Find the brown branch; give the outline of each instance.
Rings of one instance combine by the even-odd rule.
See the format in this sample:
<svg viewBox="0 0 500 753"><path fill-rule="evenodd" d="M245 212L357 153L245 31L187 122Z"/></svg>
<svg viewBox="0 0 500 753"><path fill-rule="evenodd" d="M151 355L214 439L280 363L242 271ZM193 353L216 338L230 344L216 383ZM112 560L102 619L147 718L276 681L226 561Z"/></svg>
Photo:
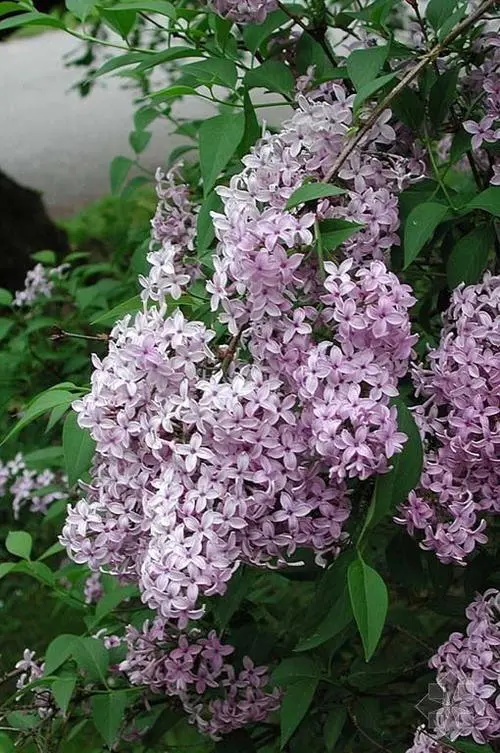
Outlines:
<svg viewBox="0 0 500 753"><path fill-rule="evenodd" d="M368 119L360 128L355 136L346 145L325 177L323 182L330 182L356 147L392 101L412 81L425 69L428 64L433 63L436 59L451 43L472 26L493 6L499 1L497 0L486 0L476 11L454 27L444 39L421 58L417 64L407 73L373 111Z"/></svg>

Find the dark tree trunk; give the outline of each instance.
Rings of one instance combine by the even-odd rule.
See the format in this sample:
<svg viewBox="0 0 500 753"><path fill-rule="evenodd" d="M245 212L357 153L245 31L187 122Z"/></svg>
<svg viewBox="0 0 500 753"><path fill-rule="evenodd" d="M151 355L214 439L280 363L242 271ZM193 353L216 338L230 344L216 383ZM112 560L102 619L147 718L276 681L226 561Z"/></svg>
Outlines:
<svg viewBox="0 0 500 753"><path fill-rule="evenodd" d="M48 215L38 192L20 185L0 171L0 287L17 290L22 288L26 273L35 263L29 256L38 250L52 250L59 256L69 252L69 247L66 233L55 225Z"/></svg>

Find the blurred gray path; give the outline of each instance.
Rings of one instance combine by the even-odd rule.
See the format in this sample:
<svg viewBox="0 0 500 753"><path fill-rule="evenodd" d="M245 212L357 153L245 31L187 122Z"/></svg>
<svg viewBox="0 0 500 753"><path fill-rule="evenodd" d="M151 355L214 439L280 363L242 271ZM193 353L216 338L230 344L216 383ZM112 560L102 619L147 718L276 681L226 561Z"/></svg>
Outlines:
<svg viewBox="0 0 500 753"><path fill-rule="evenodd" d="M132 127L133 92L123 88L123 79L108 77L102 79L84 99L72 87L82 76L83 68L65 67L63 57L78 48L78 41L64 33L50 31L34 37L16 39L0 43L0 167L17 181L42 192L47 207L54 217L63 217L109 191L108 173L110 160L118 154L133 156L127 140ZM147 167L153 169L163 163L170 150L182 141L168 134L169 123L157 123L153 128L153 138L141 161ZM197 100L190 100L183 108L184 113L191 112L193 117L208 112Z"/></svg>

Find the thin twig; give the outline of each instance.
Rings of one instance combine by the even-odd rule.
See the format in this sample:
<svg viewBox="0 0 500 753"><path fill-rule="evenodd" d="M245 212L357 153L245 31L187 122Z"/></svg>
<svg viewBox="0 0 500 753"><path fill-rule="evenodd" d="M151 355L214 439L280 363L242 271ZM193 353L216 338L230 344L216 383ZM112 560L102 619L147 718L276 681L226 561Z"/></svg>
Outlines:
<svg viewBox="0 0 500 753"><path fill-rule="evenodd" d="M403 91L406 86L418 76L420 72L424 70L428 64L433 62L450 44L479 20L498 0L486 0L476 11L454 27L441 43L436 45L427 53L418 62L399 82L372 112L370 116L360 128L357 133L346 145L333 165L324 178L324 182L330 182L356 147L392 101Z"/></svg>

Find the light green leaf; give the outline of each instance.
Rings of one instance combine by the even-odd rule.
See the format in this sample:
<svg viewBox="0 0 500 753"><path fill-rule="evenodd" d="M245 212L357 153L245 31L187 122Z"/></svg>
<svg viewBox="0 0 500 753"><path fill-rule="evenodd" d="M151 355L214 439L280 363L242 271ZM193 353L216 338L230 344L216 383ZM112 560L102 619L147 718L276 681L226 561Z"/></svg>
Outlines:
<svg viewBox="0 0 500 753"><path fill-rule="evenodd" d="M396 75L395 73L389 73L365 84L358 92L355 97L353 105L353 110L355 114L357 113L362 104L374 94L395 79Z"/></svg>
<svg viewBox="0 0 500 753"><path fill-rule="evenodd" d="M167 0L122 0L112 6L112 11L131 11L151 13L155 13L166 16L173 20L176 20L176 14L174 6Z"/></svg>
<svg viewBox="0 0 500 753"><path fill-rule="evenodd" d="M56 264L57 260L56 254L50 250L42 250L31 254L31 258L40 263L52 266Z"/></svg>
<svg viewBox="0 0 500 753"><path fill-rule="evenodd" d="M262 88L268 91L280 93L286 97L292 98L295 86L295 80L290 68L280 61L272 60L267 60L259 66L250 70L245 74L244 81L245 85L249 88Z"/></svg>
<svg viewBox="0 0 500 753"><path fill-rule="evenodd" d="M20 13L14 16L9 17L0 22L0 31L28 25L33 26L43 26L57 28L65 28L64 23L58 19L50 15L34 11L30 12Z"/></svg>
<svg viewBox="0 0 500 753"><path fill-rule="evenodd" d="M321 183L305 183L294 191L288 200L286 206L287 209L291 209L303 203L329 197L333 197L345 194L345 190L329 184Z"/></svg>
<svg viewBox="0 0 500 753"><path fill-rule="evenodd" d="M44 676L52 675L62 664L72 656L72 648L75 642L79 637L72 634L60 634L51 642L47 648L45 655L45 659Z"/></svg>
<svg viewBox="0 0 500 753"><path fill-rule="evenodd" d="M119 320L128 314L135 314L143 308L143 304L140 295L137 295L123 302L91 321L91 325L114 325Z"/></svg>
<svg viewBox="0 0 500 753"><path fill-rule="evenodd" d="M15 324L14 320L6 318L0 318L0 340L4 339L8 334L14 325Z"/></svg>
<svg viewBox="0 0 500 753"><path fill-rule="evenodd" d="M111 194L118 194L126 179L134 162L127 157L120 155L113 159L110 165L110 174L109 172L111 192Z"/></svg>
<svg viewBox="0 0 500 753"><path fill-rule="evenodd" d="M4 563L0 563L0 579L1 579L10 573L15 567L16 569L16 563L14 562L6 562Z"/></svg>
<svg viewBox="0 0 500 753"><path fill-rule="evenodd" d="M243 112L237 113L228 113L205 120L200 127L199 134L200 165L203 182L204 195L207 196L213 187L218 176L230 161L244 134L245 124L245 117Z"/></svg>
<svg viewBox="0 0 500 753"><path fill-rule="evenodd" d="M236 65L232 61L222 58L210 58L188 64L184 66L180 69L180 73L184 76L194 77L197 86L202 85L210 86L215 85L225 86L231 89L235 88L238 76ZM185 80L189 85L193 82Z"/></svg>
<svg viewBox="0 0 500 753"><path fill-rule="evenodd" d="M32 548L32 538L30 534L24 531L10 531L7 536L5 544L7 550L11 553L23 559L29 559Z"/></svg>
<svg viewBox="0 0 500 753"><path fill-rule="evenodd" d="M447 277L449 286L452 290L462 282L468 284L478 283L486 267L489 255L494 246L495 232L491 225L480 225L459 240L453 248L447 263Z"/></svg>
<svg viewBox="0 0 500 753"><path fill-rule="evenodd" d="M267 38L278 28L289 21L289 17L283 10L279 9L268 14L264 22L260 24L248 24L243 27L243 39L249 51L254 53Z"/></svg>
<svg viewBox="0 0 500 753"><path fill-rule="evenodd" d="M70 405L76 397L76 395L66 390L56 389L52 388L37 396L27 407L23 416L9 432L0 444L2 445L14 436L26 426L47 412L60 405Z"/></svg>
<svg viewBox="0 0 500 753"><path fill-rule="evenodd" d="M124 41L127 41L128 34L130 33L136 21L137 13L131 9L123 9L116 11L113 6L112 8L101 8L101 17L109 27L118 33Z"/></svg>
<svg viewBox="0 0 500 753"><path fill-rule="evenodd" d="M59 542L55 542L39 557L37 561L39 562L49 558L56 554L57 554L65 550L65 548Z"/></svg>
<svg viewBox="0 0 500 753"><path fill-rule="evenodd" d="M132 131L129 135L129 141L130 145L135 153L138 154L142 153L146 148L151 140L152 134L150 131L140 130L142 131Z"/></svg>
<svg viewBox="0 0 500 753"><path fill-rule="evenodd" d="M384 627L388 606L388 595L386 586L380 575L360 558L351 563L348 570L348 585L352 608L364 648L366 661L370 660L375 651Z"/></svg>
<svg viewBox="0 0 500 753"><path fill-rule="evenodd" d="M107 694L94 695L91 699L92 721L108 747L112 748L116 740L118 732L124 720L124 712L130 700L126 693L122 692L111 692Z"/></svg>
<svg viewBox="0 0 500 753"><path fill-rule="evenodd" d="M449 211L447 205L431 202L426 202L415 206L408 216L405 224L404 235L404 269L406 269L417 257L424 246L432 237L437 227L448 215Z"/></svg>
<svg viewBox="0 0 500 753"><path fill-rule="evenodd" d="M325 251L332 251L365 226L359 223L346 221L341 219L331 219L325 220L319 223L319 228L321 235L322 244Z"/></svg>
<svg viewBox="0 0 500 753"><path fill-rule="evenodd" d="M366 85L376 79L388 56L389 48L388 44L383 46L371 47L363 49L355 50L348 56L346 64L349 75L355 87L358 92Z"/></svg>
<svg viewBox="0 0 500 753"><path fill-rule="evenodd" d="M91 681L100 681L106 685L106 676L109 664L109 656L102 642L96 638L88 637L78 637L74 642L71 649L71 654L76 661L79 667L85 671Z"/></svg>
<svg viewBox="0 0 500 753"><path fill-rule="evenodd" d="M190 86L180 85L173 85L152 93L150 98L155 102L159 102L170 99L183 97L189 95L198 95L196 89Z"/></svg>
<svg viewBox="0 0 500 753"><path fill-rule="evenodd" d="M8 306L12 303L13 297L12 293L8 290L3 288L0 288L0 306Z"/></svg>
<svg viewBox="0 0 500 753"><path fill-rule="evenodd" d="M97 0L65 0L65 3L68 10L76 16L79 20L84 21L91 11L93 10L97 3Z"/></svg>
<svg viewBox="0 0 500 753"><path fill-rule="evenodd" d="M95 79L101 76L123 67L142 62L146 59L146 61L153 56L138 52L130 52L112 58L99 67L96 72L92 74L92 78Z"/></svg>

